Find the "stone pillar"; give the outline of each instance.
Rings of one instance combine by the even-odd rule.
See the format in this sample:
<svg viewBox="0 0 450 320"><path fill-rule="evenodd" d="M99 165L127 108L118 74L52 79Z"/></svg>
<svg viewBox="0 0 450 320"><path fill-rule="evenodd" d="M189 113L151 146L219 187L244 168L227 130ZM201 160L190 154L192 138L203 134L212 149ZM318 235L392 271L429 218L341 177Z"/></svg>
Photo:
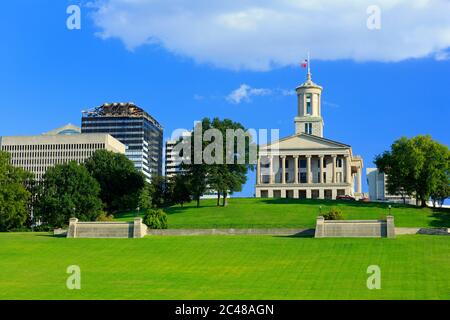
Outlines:
<svg viewBox="0 0 450 320"><path fill-rule="evenodd" d="M358 168L358 174L357 187L357 191L360 195L362 192L362 172L361 168Z"/></svg>
<svg viewBox="0 0 450 320"><path fill-rule="evenodd" d="M145 236L146 230L146 229L142 223L143 219L139 217L138 217L134 219L133 226L133 238L141 238Z"/></svg>
<svg viewBox="0 0 450 320"><path fill-rule="evenodd" d="M270 162L269 169L269 183L272 184L274 183L273 165L274 157L275 156L270 156L269 158Z"/></svg>
<svg viewBox="0 0 450 320"><path fill-rule="evenodd" d="M323 216L318 216L316 220L315 237L316 238L322 238L324 235L324 225L325 221Z"/></svg>
<svg viewBox="0 0 450 320"><path fill-rule="evenodd" d="M323 166L324 157L323 155L319 155L320 170L319 183L325 183L325 182L323 178L324 167Z"/></svg>
<svg viewBox="0 0 450 320"><path fill-rule="evenodd" d="M311 155L307 155L306 157L307 161L307 166L306 173L307 179L307 183L312 183L312 179L310 178L312 178L311 165Z"/></svg>
<svg viewBox="0 0 450 320"><path fill-rule="evenodd" d="M351 176L352 178L351 170L351 166L349 154L345 156L346 170L346 181L347 183L351 183Z"/></svg>
<svg viewBox="0 0 450 320"><path fill-rule="evenodd" d="M69 226L67 234L67 238L76 238L76 232L78 220L77 218L70 218L69 222Z"/></svg>
<svg viewBox="0 0 450 320"><path fill-rule="evenodd" d="M387 216L386 221L386 229L387 227L386 234L387 238L395 238L395 232L394 217L392 216Z"/></svg>
<svg viewBox="0 0 450 320"><path fill-rule="evenodd" d="M281 156L282 164L282 176L281 178L282 184L286 184L286 156L282 155L284 156Z"/></svg>
<svg viewBox="0 0 450 320"><path fill-rule="evenodd" d="M261 161L260 156L258 156L257 159L257 166L256 170L257 178L257 184L260 184L261 182L261 167L260 169Z"/></svg>
<svg viewBox="0 0 450 320"><path fill-rule="evenodd" d="M295 177L294 179L294 183L297 184L299 183L299 175L298 160L299 158L296 154L294 157L294 173Z"/></svg>
<svg viewBox="0 0 450 320"><path fill-rule="evenodd" d="M336 163L337 157L336 155L332 155L332 163L333 161L332 170L332 183L336 183Z"/></svg>

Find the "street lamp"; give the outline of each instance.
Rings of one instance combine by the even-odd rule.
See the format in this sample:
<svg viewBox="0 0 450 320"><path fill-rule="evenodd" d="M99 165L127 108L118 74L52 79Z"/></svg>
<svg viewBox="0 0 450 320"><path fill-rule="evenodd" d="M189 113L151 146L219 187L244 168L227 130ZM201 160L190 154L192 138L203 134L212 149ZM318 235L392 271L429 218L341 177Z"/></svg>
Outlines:
<svg viewBox="0 0 450 320"><path fill-rule="evenodd" d="M140 212L140 206L137 207L137 213L136 211L135 217L138 217Z"/></svg>
<svg viewBox="0 0 450 320"><path fill-rule="evenodd" d="M322 207L320 204L319 209L319 213L321 216L322 212Z"/></svg>
<svg viewBox="0 0 450 320"><path fill-rule="evenodd" d="M391 205L388 206L389 211L389 215L391 215Z"/></svg>

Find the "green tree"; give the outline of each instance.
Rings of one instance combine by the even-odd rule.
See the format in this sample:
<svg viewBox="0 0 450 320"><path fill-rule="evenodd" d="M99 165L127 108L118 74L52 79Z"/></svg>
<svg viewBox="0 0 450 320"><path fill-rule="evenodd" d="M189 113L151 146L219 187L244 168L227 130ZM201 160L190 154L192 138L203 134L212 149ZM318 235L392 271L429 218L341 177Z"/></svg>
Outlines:
<svg viewBox="0 0 450 320"><path fill-rule="evenodd" d="M85 165L89 172L98 182L101 188L100 197L104 204L106 209L109 213L113 213L119 211L135 209L139 203L139 197L144 186L145 180L143 174L135 168L133 162L128 159L125 155L104 150L98 150L86 161Z"/></svg>
<svg viewBox="0 0 450 320"><path fill-rule="evenodd" d="M170 189L168 179L164 176L154 176L152 178L150 186L152 202L153 207L161 208L170 205Z"/></svg>
<svg viewBox="0 0 450 320"><path fill-rule="evenodd" d="M255 165L251 163L251 150L253 147L255 151L254 156L256 156L256 147L251 136L247 134L247 129L241 124L228 119L221 120L218 118L214 118L210 127L216 129L221 132L223 137L222 148L224 155L223 163L210 166L208 174L208 181L212 181L218 194L218 202L221 193L223 196L223 206L227 205L227 199L228 195L242 190L242 186L246 183L248 170L253 170Z"/></svg>
<svg viewBox="0 0 450 320"><path fill-rule="evenodd" d="M151 186L149 183L145 183L145 185L142 189L139 196L139 201L138 205L141 211L142 210L146 210L152 208L152 203Z"/></svg>
<svg viewBox="0 0 450 320"><path fill-rule="evenodd" d="M66 164L58 165L48 169L44 177L36 203L35 210L36 218L40 220L42 224L52 227L61 227L67 225L70 218L75 217L83 221L94 221L102 214L102 203L99 197L100 191L100 187L97 181L92 177L84 166L73 161Z"/></svg>
<svg viewBox="0 0 450 320"><path fill-rule="evenodd" d="M386 151L375 158L375 163L380 171L388 174L387 185L388 193L414 196L422 206L426 206L426 202L433 196L442 198L445 194L450 181L450 152L447 146L441 144L436 141L432 140L431 136L426 136L420 135L410 139L403 137L393 143L390 151Z"/></svg>
<svg viewBox="0 0 450 320"><path fill-rule="evenodd" d="M171 203L176 204L180 204L182 207L184 203L191 201L191 187L189 181L188 176L181 174L177 174L172 178L170 182L171 190L170 194L171 196Z"/></svg>
<svg viewBox="0 0 450 320"><path fill-rule="evenodd" d="M203 161L202 152L198 153L196 153L196 149L195 142L199 143L196 138L197 133L201 144L199 148L202 151L207 145L203 138L205 131L211 128L211 122L208 118L204 118L201 123L197 123L193 131L195 136L186 142L186 141L180 138L179 143L190 144L189 150L189 154L180 154L179 156L185 160L189 158L190 162L185 161L179 165L186 173L185 177L188 179L191 190L192 199L196 201L197 207L200 207L200 198L207 190L208 185L207 181L208 169L209 171L208 165ZM196 157L200 157L200 161L196 161Z"/></svg>
<svg viewBox="0 0 450 320"><path fill-rule="evenodd" d="M14 167L10 163L10 156L8 153L0 151L0 231L7 231L23 227L26 224L29 217L29 208L28 206L31 194L27 189L27 181L31 178L31 174L19 168Z"/></svg>

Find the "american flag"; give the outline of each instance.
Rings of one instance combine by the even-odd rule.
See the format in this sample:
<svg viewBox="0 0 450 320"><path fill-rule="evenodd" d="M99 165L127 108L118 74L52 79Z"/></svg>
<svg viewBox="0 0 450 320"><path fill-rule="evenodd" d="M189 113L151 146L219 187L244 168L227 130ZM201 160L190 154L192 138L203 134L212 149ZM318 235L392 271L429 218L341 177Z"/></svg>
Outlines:
<svg viewBox="0 0 450 320"><path fill-rule="evenodd" d="M306 68L308 64L308 60L306 59L304 59L301 63L301 67L304 68Z"/></svg>

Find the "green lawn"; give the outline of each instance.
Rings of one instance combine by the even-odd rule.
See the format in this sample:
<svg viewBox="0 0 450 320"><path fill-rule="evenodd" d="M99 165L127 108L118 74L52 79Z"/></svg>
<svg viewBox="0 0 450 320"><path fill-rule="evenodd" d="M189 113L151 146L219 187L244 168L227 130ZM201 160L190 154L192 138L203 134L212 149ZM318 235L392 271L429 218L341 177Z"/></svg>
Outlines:
<svg viewBox="0 0 450 320"><path fill-rule="evenodd" d="M217 207L214 200L202 200L200 208L196 208L195 203L191 203L182 207L176 205L165 210L169 214L168 218L169 228L231 228L263 228L267 227L292 228L314 228L315 220L319 213L319 206L322 206L322 212L326 212L330 207L335 207L342 211L345 219L377 219L388 214L388 203L370 203L316 200L280 199L231 198L227 207ZM450 210L434 210L430 208L419 208L414 206L392 205L391 213L395 218L395 225L399 227L450 227ZM135 211L116 215L117 220L129 220L134 217Z"/></svg>
<svg viewBox="0 0 450 320"><path fill-rule="evenodd" d="M59 238L40 233L2 233L0 237L0 299L450 299L450 237L418 235L412 236L400 236L395 239L325 239L259 236L148 237L141 239L73 239ZM69 265L79 265L81 269L81 290L69 291L65 285L67 276L66 269ZM366 286L368 265L379 265L381 269L381 290L368 290Z"/></svg>

